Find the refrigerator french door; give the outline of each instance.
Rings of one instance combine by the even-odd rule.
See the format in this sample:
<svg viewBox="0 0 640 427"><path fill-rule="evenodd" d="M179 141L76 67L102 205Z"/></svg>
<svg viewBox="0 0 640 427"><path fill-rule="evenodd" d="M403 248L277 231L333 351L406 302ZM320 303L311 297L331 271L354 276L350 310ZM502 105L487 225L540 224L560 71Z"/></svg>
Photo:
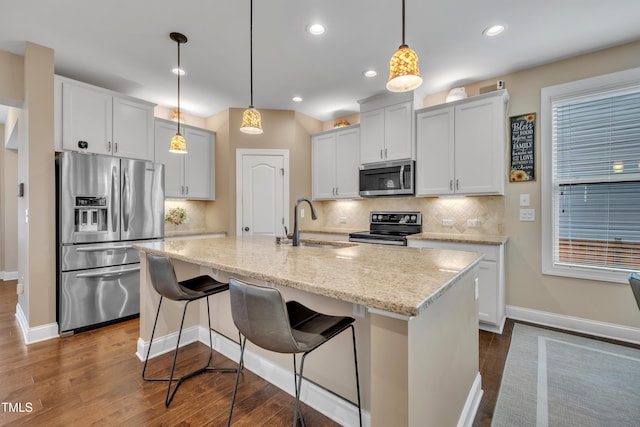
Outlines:
<svg viewBox="0 0 640 427"><path fill-rule="evenodd" d="M58 268L58 322L61 333L86 329L135 316L139 313L139 252L130 246L135 242L162 240L164 233L164 165L142 161L71 152L63 152L56 160Z"/></svg>

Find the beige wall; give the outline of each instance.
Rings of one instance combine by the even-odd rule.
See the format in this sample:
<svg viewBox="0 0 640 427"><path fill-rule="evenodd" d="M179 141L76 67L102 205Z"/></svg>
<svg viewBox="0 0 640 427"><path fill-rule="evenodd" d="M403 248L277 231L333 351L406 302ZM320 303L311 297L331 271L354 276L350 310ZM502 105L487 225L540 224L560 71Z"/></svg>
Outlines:
<svg viewBox="0 0 640 427"><path fill-rule="evenodd" d="M0 272L9 273L14 273L18 271L17 254L18 241L17 234L17 204L18 164L18 155L17 151L4 148L4 142L1 148L0 152L0 228ZM3 125L0 124L0 135L3 135Z"/></svg>
<svg viewBox="0 0 640 427"><path fill-rule="evenodd" d="M17 107L22 107L22 103L24 98L24 64L23 57L8 52L0 51L0 69L2 78L0 78L0 103L5 105Z"/></svg>
<svg viewBox="0 0 640 427"><path fill-rule="evenodd" d="M232 108L207 119L207 128L216 131L216 201L208 202L206 216L207 228L226 231L230 235L235 235L236 220L235 216L236 196L235 184L236 168L236 150L249 148L264 149L289 149L290 173L290 209L299 197L311 197L311 151L310 134L321 131L321 122L299 113L288 110L260 110L264 133L260 135L248 135L239 131L243 109Z"/></svg>

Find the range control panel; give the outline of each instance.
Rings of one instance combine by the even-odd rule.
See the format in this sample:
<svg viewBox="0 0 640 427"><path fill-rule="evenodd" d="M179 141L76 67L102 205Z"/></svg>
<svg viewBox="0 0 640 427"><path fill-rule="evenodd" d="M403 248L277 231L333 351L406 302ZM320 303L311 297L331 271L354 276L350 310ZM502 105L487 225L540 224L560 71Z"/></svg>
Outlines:
<svg viewBox="0 0 640 427"><path fill-rule="evenodd" d="M421 212L375 212L370 212L370 224L401 224L422 225L422 217Z"/></svg>

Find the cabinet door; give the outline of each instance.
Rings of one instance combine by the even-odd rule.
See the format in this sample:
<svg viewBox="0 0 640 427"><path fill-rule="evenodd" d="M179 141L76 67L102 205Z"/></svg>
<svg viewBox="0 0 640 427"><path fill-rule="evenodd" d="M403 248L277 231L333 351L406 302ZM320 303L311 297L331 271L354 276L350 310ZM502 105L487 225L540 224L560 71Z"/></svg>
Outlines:
<svg viewBox="0 0 640 427"><path fill-rule="evenodd" d="M113 154L121 157L153 161L154 157L153 111L152 105L124 98L113 97Z"/></svg>
<svg viewBox="0 0 640 427"><path fill-rule="evenodd" d="M495 324L498 324L498 284L497 262L493 261L481 261L479 265L479 282L478 286L479 300L479 321Z"/></svg>
<svg viewBox="0 0 640 427"><path fill-rule="evenodd" d="M384 160L413 159L412 128L412 102L403 102L403 103L391 106L385 108L385 127L384 131L385 139L385 143Z"/></svg>
<svg viewBox="0 0 640 427"><path fill-rule="evenodd" d="M336 133L336 196L339 198L355 198L359 197L359 170L360 156L359 151L360 135L359 128L340 131Z"/></svg>
<svg viewBox="0 0 640 427"><path fill-rule="evenodd" d="M360 163L363 164L380 162L384 161L385 133L385 116L384 109L378 109L361 113L360 118Z"/></svg>
<svg viewBox="0 0 640 427"><path fill-rule="evenodd" d="M165 198L184 198L184 176L185 154L169 153L170 142L177 130L177 124L173 122L156 119L155 124L155 162L165 164Z"/></svg>
<svg viewBox="0 0 640 427"><path fill-rule="evenodd" d="M312 137L312 193L313 199L336 199L335 191L336 185L335 179L336 173L336 133L329 133Z"/></svg>
<svg viewBox="0 0 640 427"><path fill-rule="evenodd" d="M111 154L112 132L112 95L87 87L70 83L65 81L62 86L62 105L63 109L62 122L62 141L63 149L79 151L78 141L86 141L88 145L86 152L98 154Z"/></svg>
<svg viewBox="0 0 640 427"><path fill-rule="evenodd" d="M457 192L467 194L504 194L505 166L506 157L505 148L504 108L502 98L495 97L461 104L455 107L455 160L456 168L455 173L458 186Z"/></svg>
<svg viewBox="0 0 640 427"><path fill-rule="evenodd" d="M187 143L186 172L185 184L186 196L189 199L201 199L212 200L215 198L214 175L215 154L214 147L214 133L205 130L187 127L184 134Z"/></svg>
<svg viewBox="0 0 640 427"><path fill-rule="evenodd" d="M416 114L416 151L417 155L416 166L416 196L444 195L453 193L454 189L454 110L452 106L440 109L426 111Z"/></svg>

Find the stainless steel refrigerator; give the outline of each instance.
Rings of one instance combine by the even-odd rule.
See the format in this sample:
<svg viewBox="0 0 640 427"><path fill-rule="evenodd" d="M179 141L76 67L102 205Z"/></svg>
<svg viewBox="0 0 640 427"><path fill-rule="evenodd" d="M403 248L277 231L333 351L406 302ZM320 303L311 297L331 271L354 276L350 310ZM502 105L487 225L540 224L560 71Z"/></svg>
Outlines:
<svg viewBox="0 0 640 427"><path fill-rule="evenodd" d="M63 152L56 159L57 240L58 244L57 263L58 270L57 287L57 315L60 333L65 334L92 328L116 321L134 317L139 314L139 251L132 248L132 243L160 240L164 237L164 165L151 162L72 152Z"/></svg>

